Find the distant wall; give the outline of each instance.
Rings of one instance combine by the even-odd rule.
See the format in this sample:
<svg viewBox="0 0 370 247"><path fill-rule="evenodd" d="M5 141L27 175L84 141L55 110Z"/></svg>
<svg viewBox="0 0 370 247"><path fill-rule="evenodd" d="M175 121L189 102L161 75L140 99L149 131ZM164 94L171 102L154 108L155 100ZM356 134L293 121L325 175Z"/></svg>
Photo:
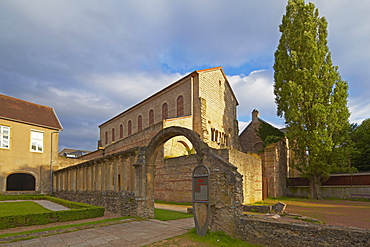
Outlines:
<svg viewBox="0 0 370 247"><path fill-rule="evenodd" d="M320 192L323 197L333 198L354 199L370 199L370 173L355 173L353 174L332 174L328 180L324 182L320 188ZM285 193L289 196L303 197L307 197L309 194L309 182L307 178L296 177L294 178L288 178L287 181L288 186Z"/></svg>
<svg viewBox="0 0 370 247"><path fill-rule="evenodd" d="M347 186L321 186L320 189L320 195L325 198L332 198L353 199L370 199L370 186L351 186L353 187ZM309 187L305 186L305 187L302 186L298 187L288 187L287 189L286 196L301 197L308 197L309 193Z"/></svg>

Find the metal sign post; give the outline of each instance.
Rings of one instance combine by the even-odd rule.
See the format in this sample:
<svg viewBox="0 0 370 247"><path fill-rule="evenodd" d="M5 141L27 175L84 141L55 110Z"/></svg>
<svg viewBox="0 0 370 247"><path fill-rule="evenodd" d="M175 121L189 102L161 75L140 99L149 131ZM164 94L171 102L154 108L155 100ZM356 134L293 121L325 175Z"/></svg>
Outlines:
<svg viewBox="0 0 370 247"><path fill-rule="evenodd" d="M192 196L193 212L196 229L197 234L200 236L205 236L208 228L210 215L210 204L209 200L210 194L210 173L209 168L201 164L194 168L192 178Z"/></svg>

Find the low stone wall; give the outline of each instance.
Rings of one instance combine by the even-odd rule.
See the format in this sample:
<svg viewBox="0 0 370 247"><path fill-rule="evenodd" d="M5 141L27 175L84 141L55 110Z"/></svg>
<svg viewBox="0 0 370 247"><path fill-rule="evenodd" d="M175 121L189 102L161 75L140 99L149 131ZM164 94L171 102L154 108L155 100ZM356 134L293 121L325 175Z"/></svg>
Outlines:
<svg viewBox="0 0 370 247"><path fill-rule="evenodd" d="M335 226L318 224L302 222L303 223L297 222L297 223L277 221L273 219L267 219L254 216L245 216L238 219L238 228L237 237L249 243L266 246L282 246L286 247L307 246L332 246L341 247L356 246L361 247L366 246L370 246L370 230L366 229L350 227Z"/></svg>
<svg viewBox="0 0 370 247"><path fill-rule="evenodd" d="M268 213L283 214L286 208L286 204L281 202L276 203L278 204L272 205L243 205L243 211L247 212L251 212Z"/></svg>
<svg viewBox="0 0 370 247"><path fill-rule="evenodd" d="M92 205L104 207L108 211L119 214L123 216L137 216L137 203L133 194L123 191L117 191L119 192L111 191L60 191L53 194L53 196L64 199L76 202L80 202Z"/></svg>

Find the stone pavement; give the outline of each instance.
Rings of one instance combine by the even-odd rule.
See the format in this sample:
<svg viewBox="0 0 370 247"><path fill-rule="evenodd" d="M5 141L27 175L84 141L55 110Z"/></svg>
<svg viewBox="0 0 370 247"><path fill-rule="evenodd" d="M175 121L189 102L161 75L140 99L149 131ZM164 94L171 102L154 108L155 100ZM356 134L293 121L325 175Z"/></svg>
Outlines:
<svg viewBox="0 0 370 247"><path fill-rule="evenodd" d="M173 237L184 234L190 229L194 227L194 218L183 219L168 221L160 221L152 219L140 221L133 221L112 225L93 228L55 235L28 240L20 241L12 243L0 244L3 247L7 246L16 247L60 247L69 246L73 247L96 246L104 247L109 246L125 246L129 247L134 246L142 246L167 239Z"/></svg>
<svg viewBox="0 0 370 247"><path fill-rule="evenodd" d="M59 204L52 202L48 200L32 200L36 203L37 203L42 206L50 210L55 211L70 210L69 208Z"/></svg>

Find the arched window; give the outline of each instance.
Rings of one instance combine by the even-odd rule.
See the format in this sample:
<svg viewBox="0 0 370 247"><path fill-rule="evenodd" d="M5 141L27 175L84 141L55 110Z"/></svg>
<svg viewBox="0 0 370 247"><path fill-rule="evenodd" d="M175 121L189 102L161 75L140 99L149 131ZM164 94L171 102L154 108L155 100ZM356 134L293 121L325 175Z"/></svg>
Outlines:
<svg viewBox="0 0 370 247"><path fill-rule="evenodd" d="M168 107L167 103L164 103L162 106L162 119L167 119L168 117Z"/></svg>
<svg viewBox="0 0 370 247"><path fill-rule="evenodd" d="M123 137L123 124L121 124L120 127L120 134L119 135L121 140Z"/></svg>
<svg viewBox="0 0 370 247"><path fill-rule="evenodd" d="M9 175L6 180L6 190L9 191L34 191L35 189L35 178L33 175L24 173L16 173Z"/></svg>
<svg viewBox="0 0 370 247"><path fill-rule="evenodd" d="M184 115L184 101L183 96L180 95L177 99L177 117Z"/></svg>
<svg viewBox="0 0 370 247"><path fill-rule="evenodd" d="M106 130L105 135L105 144L109 143L108 142L108 132Z"/></svg>
<svg viewBox="0 0 370 247"><path fill-rule="evenodd" d="M128 127L127 125L128 129L128 135L131 135L132 133L132 123L130 119L128 122Z"/></svg>
<svg viewBox="0 0 370 247"><path fill-rule="evenodd" d="M112 128L112 142L116 141L115 140L115 130L116 129Z"/></svg>
<svg viewBox="0 0 370 247"><path fill-rule="evenodd" d="M149 126L153 125L154 123L154 111L152 108L149 112Z"/></svg>
<svg viewBox="0 0 370 247"><path fill-rule="evenodd" d="M140 114L138 117L138 131L141 131L142 129L142 117Z"/></svg>

